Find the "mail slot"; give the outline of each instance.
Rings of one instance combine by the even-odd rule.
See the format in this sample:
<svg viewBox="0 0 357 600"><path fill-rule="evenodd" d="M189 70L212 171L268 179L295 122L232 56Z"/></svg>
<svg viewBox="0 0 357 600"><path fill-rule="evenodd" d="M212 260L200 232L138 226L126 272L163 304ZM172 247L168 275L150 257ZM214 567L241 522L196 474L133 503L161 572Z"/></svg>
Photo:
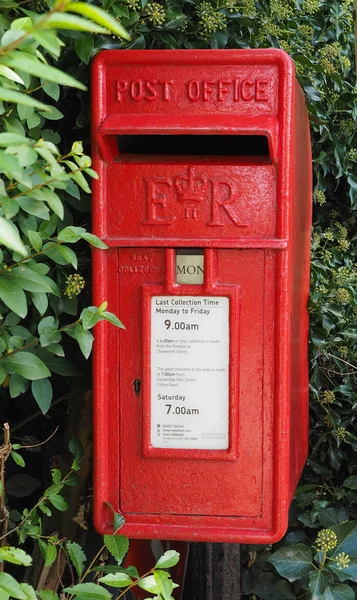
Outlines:
<svg viewBox="0 0 357 600"><path fill-rule="evenodd" d="M110 248L93 252L93 301L98 305L107 299L109 309L118 315L127 329L119 330L105 322L95 327L94 380L95 524L100 533L113 533L113 509L126 517L123 532L130 537L227 542L268 543L280 539L286 531L289 505L306 458L308 429L307 302L309 283L309 247L311 220L311 157L308 120L303 94L295 78L292 60L280 50L174 51L102 51L94 60L92 74L93 159L99 178L93 185L93 230Z"/></svg>

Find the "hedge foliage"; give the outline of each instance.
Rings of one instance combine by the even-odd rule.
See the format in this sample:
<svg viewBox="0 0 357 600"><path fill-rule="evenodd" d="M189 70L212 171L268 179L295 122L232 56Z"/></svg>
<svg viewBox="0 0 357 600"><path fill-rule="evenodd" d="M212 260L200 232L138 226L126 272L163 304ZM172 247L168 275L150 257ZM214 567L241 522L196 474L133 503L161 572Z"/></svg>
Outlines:
<svg viewBox="0 0 357 600"><path fill-rule="evenodd" d="M33 411L32 395L43 413L49 413L59 385L62 390L78 359L69 338L75 337L84 356L89 357L92 341L90 330L96 321L105 317L120 326L119 322L105 307L88 307L88 257L80 239L98 246L102 243L88 233L88 178L95 176L86 149L89 141L88 94L88 62L101 48L216 48L281 47L294 58L297 76L306 94L311 123L314 167L314 225L312 249L311 324L311 443L308 463L291 510L291 530L283 542L275 548L247 547L244 592L248 597L268 600L296 598L353 598L357 579L357 463L356 390L357 295L356 246L357 173L356 94L352 0L169 0L157 2L144 0L103 0L95 3L0 0L0 240L4 245L0 255L0 362L1 402L10 412L11 402L22 402L22 412ZM21 453L14 451L12 456L19 469L25 467ZM111 15L104 23L102 9ZM9 493L8 504L11 510L12 497Z"/></svg>

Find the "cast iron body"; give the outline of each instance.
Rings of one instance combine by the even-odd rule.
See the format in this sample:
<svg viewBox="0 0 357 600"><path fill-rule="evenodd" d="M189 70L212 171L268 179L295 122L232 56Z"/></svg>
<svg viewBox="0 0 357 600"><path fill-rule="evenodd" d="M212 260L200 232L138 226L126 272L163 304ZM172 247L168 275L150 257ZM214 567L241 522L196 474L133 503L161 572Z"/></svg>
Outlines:
<svg viewBox="0 0 357 600"><path fill-rule="evenodd" d="M280 50L174 51L102 51L94 61L92 71L93 162L100 179L93 182L93 231L109 245L108 251L93 251L93 293L96 306L107 300L110 309L125 323L125 331L104 322L95 326L94 377L95 522L99 532L113 533L111 506L126 517L122 532L131 537L227 542L266 543L278 540L286 531L289 505L306 458L308 430L307 303L309 284L309 247L311 220L311 159L308 118L303 94L295 78L292 60ZM167 295L227 296L230 300L229 328L229 446L227 450L194 450L153 448L150 444L150 298ZM175 248L204 248L205 276L203 285L177 285L175 277ZM196 152L201 142L208 138L201 155Z"/></svg>

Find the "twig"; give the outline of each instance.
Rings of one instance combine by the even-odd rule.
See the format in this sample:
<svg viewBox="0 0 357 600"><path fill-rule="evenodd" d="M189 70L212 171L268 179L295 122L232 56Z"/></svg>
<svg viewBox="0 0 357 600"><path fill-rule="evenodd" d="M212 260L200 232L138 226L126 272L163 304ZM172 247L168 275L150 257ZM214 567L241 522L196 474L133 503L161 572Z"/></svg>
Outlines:
<svg viewBox="0 0 357 600"><path fill-rule="evenodd" d="M36 444L25 446L21 446L21 449L29 449L33 448L38 447L47 443L57 432L59 428L59 425L57 425L57 426L52 434L44 441Z"/></svg>
<svg viewBox="0 0 357 600"><path fill-rule="evenodd" d="M3 445L0 449L0 482L1 486L0 501L0 546L4 546L6 541L9 517L8 512L5 505L5 463L7 459L11 452L10 435L10 431L9 424L5 423L3 427L4 435L4 441ZM0 562L0 572L3 571L4 562Z"/></svg>

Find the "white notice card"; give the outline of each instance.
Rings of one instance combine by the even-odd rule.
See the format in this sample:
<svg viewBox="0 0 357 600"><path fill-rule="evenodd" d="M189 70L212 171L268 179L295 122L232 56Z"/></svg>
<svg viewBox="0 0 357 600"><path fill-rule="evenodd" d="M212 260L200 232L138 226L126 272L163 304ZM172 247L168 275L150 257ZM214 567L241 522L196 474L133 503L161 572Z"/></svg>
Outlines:
<svg viewBox="0 0 357 600"><path fill-rule="evenodd" d="M151 445L156 448L206 449L227 449L229 444L228 434L229 412L229 301L228 297L212 296L154 296L151 301Z"/></svg>

